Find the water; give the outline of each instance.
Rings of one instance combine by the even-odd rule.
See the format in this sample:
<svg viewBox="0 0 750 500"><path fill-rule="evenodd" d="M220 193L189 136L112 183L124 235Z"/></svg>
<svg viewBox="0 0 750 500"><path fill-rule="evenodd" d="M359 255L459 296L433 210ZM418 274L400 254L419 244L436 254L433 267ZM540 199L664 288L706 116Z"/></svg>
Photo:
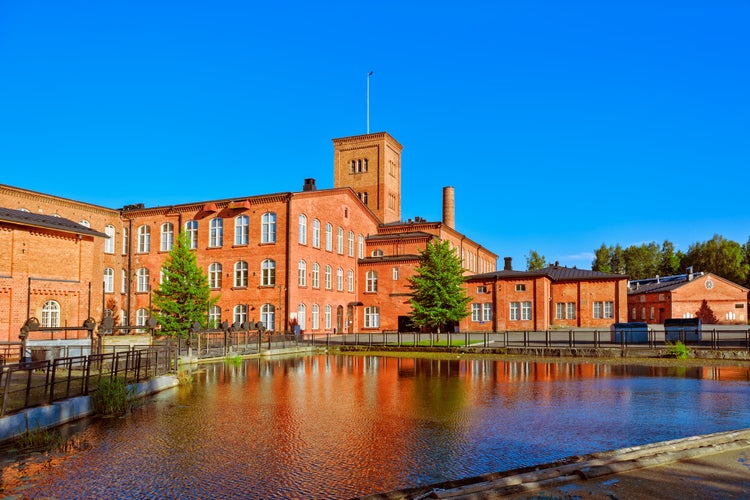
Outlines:
<svg viewBox="0 0 750 500"><path fill-rule="evenodd" d="M127 418L95 420L67 428L70 437L63 451L19 459L11 456L2 466L3 493L17 493L29 498L339 498L392 490L552 461L569 456L700 434L750 427L750 371L747 367L671 368L598 364L549 363L485 360L444 360L320 355L282 360L249 360L239 365L215 364L195 375L195 384L156 395L138 406Z"/></svg>

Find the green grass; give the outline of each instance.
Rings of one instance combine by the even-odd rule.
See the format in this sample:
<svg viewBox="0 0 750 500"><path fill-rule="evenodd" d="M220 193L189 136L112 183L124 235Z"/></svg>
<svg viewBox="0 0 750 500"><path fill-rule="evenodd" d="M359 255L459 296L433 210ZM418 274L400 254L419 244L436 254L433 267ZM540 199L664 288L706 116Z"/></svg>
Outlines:
<svg viewBox="0 0 750 500"><path fill-rule="evenodd" d="M26 431L18 437L15 443L20 451L44 451L51 450L61 445L63 441L61 437L57 432L51 431L48 429L37 429L30 431Z"/></svg>
<svg viewBox="0 0 750 500"><path fill-rule="evenodd" d="M130 407L130 397L133 389L129 389L124 378L120 377L104 378L100 381L98 388L92 395L92 404L95 411L99 414L106 416L120 416L126 414Z"/></svg>
<svg viewBox="0 0 750 500"><path fill-rule="evenodd" d="M678 340L674 344L670 343L667 343L667 348L670 355L671 356L677 359L686 359L689 357L690 351L682 342Z"/></svg>

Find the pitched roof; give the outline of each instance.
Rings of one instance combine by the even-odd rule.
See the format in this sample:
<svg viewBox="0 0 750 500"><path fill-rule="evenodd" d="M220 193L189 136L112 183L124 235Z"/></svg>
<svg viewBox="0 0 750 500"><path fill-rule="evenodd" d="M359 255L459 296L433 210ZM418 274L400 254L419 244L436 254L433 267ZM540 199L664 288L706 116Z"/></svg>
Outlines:
<svg viewBox="0 0 750 500"><path fill-rule="evenodd" d="M499 271L468 276L467 280L508 279L518 279L540 277L547 277L552 281L613 280L627 279L627 276L623 275L596 271L558 266L553 265L545 268L531 271L504 270Z"/></svg>
<svg viewBox="0 0 750 500"><path fill-rule="evenodd" d="M644 279L640 280L631 280L628 287L628 295L632 295L654 293L661 293L675 290L691 283L704 276L709 276L714 279L718 279L740 289L747 290L746 288L714 274L701 272L694 273Z"/></svg>
<svg viewBox="0 0 750 500"><path fill-rule="evenodd" d="M69 233L92 236L109 237L103 233L77 223L65 218L59 217L0 207L0 222L3 222L33 227L49 229Z"/></svg>

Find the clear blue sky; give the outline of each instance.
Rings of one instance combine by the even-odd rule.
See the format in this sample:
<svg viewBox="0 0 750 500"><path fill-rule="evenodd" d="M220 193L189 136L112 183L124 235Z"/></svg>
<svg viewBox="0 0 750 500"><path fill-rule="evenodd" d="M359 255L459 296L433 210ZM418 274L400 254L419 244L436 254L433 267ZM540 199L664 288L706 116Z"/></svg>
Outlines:
<svg viewBox="0 0 750 500"><path fill-rule="evenodd" d="M198 1L5 0L0 3L0 182L115 208L140 201L148 206L301 190L304 177L315 177L319 188L332 187L332 138L366 133L366 75L371 70L370 131L387 131L403 145L402 216L440 220L442 186L455 186L457 229L502 257L511 255L516 269L524 268L530 249L564 265L590 268L594 250L603 243L627 245L668 239L682 250L717 233L744 244L750 234L748 175L750 164L750 4L747 0L673 1L506 1L254 2L226 0Z"/></svg>

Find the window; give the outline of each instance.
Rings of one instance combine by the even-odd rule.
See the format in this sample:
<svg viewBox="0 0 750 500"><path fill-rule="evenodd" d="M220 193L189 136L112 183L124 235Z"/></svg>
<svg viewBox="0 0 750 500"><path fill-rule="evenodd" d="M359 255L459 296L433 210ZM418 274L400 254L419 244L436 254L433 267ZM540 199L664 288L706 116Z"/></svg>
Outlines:
<svg viewBox="0 0 750 500"><path fill-rule="evenodd" d="M608 301L604 302L604 318L611 319L613 318L613 309L614 303L611 301ZM652 320L653 318L653 307L652 309Z"/></svg>
<svg viewBox="0 0 750 500"><path fill-rule="evenodd" d="M79 223L81 225L88 228L90 227L90 223L89 221L84 219L85 220L80 220Z"/></svg>
<svg viewBox="0 0 750 500"><path fill-rule="evenodd" d="M343 228L339 227L337 229L337 253L339 254L343 254L344 252L344 232Z"/></svg>
<svg viewBox="0 0 750 500"><path fill-rule="evenodd" d="M337 288L335 288L339 291L343 291L343 269L339 267L337 270L336 276L337 282Z"/></svg>
<svg viewBox="0 0 750 500"><path fill-rule="evenodd" d="M261 238L261 243L276 243L276 214L272 212L267 212L262 215Z"/></svg>
<svg viewBox="0 0 750 500"><path fill-rule="evenodd" d="M366 292L372 293L377 292L378 286L378 279L377 272L371 270L366 273Z"/></svg>
<svg viewBox="0 0 750 500"><path fill-rule="evenodd" d="M329 223L327 223L325 229L325 250L328 251L332 251L332 225Z"/></svg>
<svg viewBox="0 0 750 500"><path fill-rule="evenodd" d="M349 269L347 273L347 291L351 293L355 292L354 291L354 274L353 270Z"/></svg>
<svg viewBox="0 0 750 500"><path fill-rule="evenodd" d="M354 257L354 233L353 231L349 231L347 240L348 254L349 257Z"/></svg>
<svg viewBox="0 0 750 500"><path fill-rule="evenodd" d="M641 318L644 322L646 319L646 309L647 308L643 307L641 309Z"/></svg>
<svg viewBox="0 0 750 500"><path fill-rule="evenodd" d="M526 285L524 284L516 284L515 287L515 291L518 292L522 292L526 291Z"/></svg>
<svg viewBox="0 0 750 500"><path fill-rule="evenodd" d="M332 269L330 265L326 265L325 270L324 276L325 286L326 289L331 289L332 287Z"/></svg>
<svg viewBox="0 0 750 500"><path fill-rule="evenodd" d="M379 307L375 306L370 306L365 308L364 313L364 328L377 328L380 326Z"/></svg>
<svg viewBox="0 0 750 500"><path fill-rule="evenodd" d="M146 253L150 251L150 227L146 225L143 225L138 228L138 253Z"/></svg>
<svg viewBox="0 0 750 500"><path fill-rule="evenodd" d="M520 320L520 303L518 302L511 302L510 305L510 311L509 320L513 321L517 321Z"/></svg>
<svg viewBox="0 0 750 500"><path fill-rule="evenodd" d="M311 277L312 283L311 283L313 288L319 288L320 286L319 277L320 271L320 267L318 263L313 263Z"/></svg>
<svg viewBox="0 0 750 500"><path fill-rule="evenodd" d="M399 268L397 267L393 267L392 270L392 280L394 281L398 281L399 277Z"/></svg>
<svg viewBox="0 0 750 500"><path fill-rule="evenodd" d="M636 320L637 318L637 314L635 306L631 311L631 318L632 320Z"/></svg>
<svg viewBox="0 0 750 500"><path fill-rule="evenodd" d="M196 249L198 245L198 222L194 220L190 220L185 223L185 230L187 234L188 241L190 249Z"/></svg>
<svg viewBox="0 0 750 500"><path fill-rule="evenodd" d="M363 236L359 234L358 239L358 258L360 259L364 258L365 254L365 241Z"/></svg>
<svg viewBox="0 0 750 500"><path fill-rule="evenodd" d="M655 318L655 311L653 306L651 306L650 309L650 313L649 318L650 320L654 320Z"/></svg>
<svg viewBox="0 0 750 500"><path fill-rule="evenodd" d="M306 328L305 324L306 320L306 308L305 304L300 304L298 305L297 314L297 321L299 326L302 331Z"/></svg>
<svg viewBox="0 0 750 500"><path fill-rule="evenodd" d="M122 233L123 236L122 241L122 254L124 255L128 254L128 230L125 228L123 228Z"/></svg>
<svg viewBox="0 0 750 500"><path fill-rule="evenodd" d="M234 288L246 288L248 283L248 266L247 262L243 261L237 261L234 266Z"/></svg>
<svg viewBox="0 0 750 500"><path fill-rule="evenodd" d="M306 263L303 259L298 262L298 286L302 287L306 286L306 273L307 275L306 267Z"/></svg>
<svg viewBox="0 0 750 500"><path fill-rule="evenodd" d="M613 308L614 302L610 301L605 302L597 301L593 303L593 319L600 319L605 318L609 319L613 318Z"/></svg>
<svg viewBox="0 0 750 500"><path fill-rule="evenodd" d="M223 219L219 218L215 218L210 221L209 226L209 247L221 247L223 243Z"/></svg>
<svg viewBox="0 0 750 500"><path fill-rule="evenodd" d="M593 302L593 318L596 319L601 319L602 317L602 302Z"/></svg>
<svg viewBox="0 0 750 500"><path fill-rule="evenodd" d="M219 328L221 323L221 309L218 305L214 305L209 308L208 317L208 328Z"/></svg>
<svg viewBox="0 0 750 500"><path fill-rule="evenodd" d="M525 301L521 303L521 319L524 320L531 320L532 318L532 303L529 301Z"/></svg>
<svg viewBox="0 0 750 500"><path fill-rule="evenodd" d="M483 312L482 321L487 322L491 321L492 317L492 304L488 303L484 303L486 304L483 304Z"/></svg>
<svg viewBox="0 0 750 500"><path fill-rule="evenodd" d="M146 327L149 314L148 316L148 310L144 308L139 308L136 313L136 326L141 326ZM145 331L145 327L144 329L140 330L141 332Z"/></svg>
<svg viewBox="0 0 750 500"><path fill-rule="evenodd" d="M43 304L42 311L41 326L47 328L60 326L60 307L59 303L53 300L48 300Z"/></svg>
<svg viewBox="0 0 750 500"><path fill-rule="evenodd" d="M272 331L275 330L275 309L273 305L269 304L265 304L261 306L261 321L265 328Z"/></svg>
<svg viewBox="0 0 750 500"><path fill-rule="evenodd" d="M324 328L327 329L331 329L331 323L332 309L330 305L326 305L324 311Z"/></svg>
<svg viewBox="0 0 750 500"><path fill-rule="evenodd" d="M210 288L217 289L221 288L222 284L222 265L215 262L209 265L208 279L208 283Z"/></svg>
<svg viewBox="0 0 750 500"><path fill-rule="evenodd" d="M245 215L241 215L235 218L234 233L234 245L238 246L247 245L249 238L249 217Z"/></svg>
<svg viewBox="0 0 750 500"><path fill-rule="evenodd" d="M480 294L486 294L487 292L487 287L485 286L478 286L477 289L477 293Z"/></svg>
<svg viewBox="0 0 750 500"><path fill-rule="evenodd" d="M566 314L566 318L569 319L576 319L576 304L573 302L569 302L567 303Z"/></svg>
<svg viewBox="0 0 750 500"><path fill-rule="evenodd" d="M368 193L366 192L361 192L357 193L358 196L363 203L364 205L368 205Z"/></svg>
<svg viewBox="0 0 750 500"><path fill-rule="evenodd" d="M104 293L114 293L114 270L111 268L104 268Z"/></svg>
<svg viewBox="0 0 750 500"><path fill-rule="evenodd" d="M565 303L556 303L556 319L560 320L565 318Z"/></svg>
<svg viewBox="0 0 750 500"><path fill-rule="evenodd" d="M128 283L127 274L126 270L123 269L121 272L121 281L122 279L121 288L121 293L125 294L126 292L127 294L127 289Z"/></svg>
<svg viewBox="0 0 750 500"><path fill-rule="evenodd" d="M261 286L272 286L276 284L275 275L276 268L276 264L274 260L270 259L267 259L262 262L261 269Z"/></svg>
<svg viewBox="0 0 750 500"><path fill-rule="evenodd" d="M471 306L471 310L472 322L479 322L481 317L481 304L476 303L472 303Z"/></svg>
<svg viewBox="0 0 750 500"><path fill-rule="evenodd" d="M243 323L247 321L247 305L243 304L240 304L233 307L233 323Z"/></svg>
<svg viewBox="0 0 750 500"><path fill-rule="evenodd" d="M107 237L104 242L104 252L112 255L115 251L115 228L111 225L107 225L104 230Z"/></svg>
<svg viewBox="0 0 750 500"><path fill-rule="evenodd" d="M149 292L149 272L147 268L140 268L136 271L137 285L136 292Z"/></svg>
<svg viewBox="0 0 750 500"><path fill-rule="evenodd" d="M300 214L298 224L298 240L300 244L307 245L307 218L304 214Z"/></svg>
<svg viewBox="0 0 750 500"><path fill-rule="evenodd" d="M172 223L167 222L161 225L160 251L166 252L171 251L173 247L174 243L174 227Z"/></svg>
<svg viewBox="0 0 750 500"><path fill-rule="evenodd" d="M312 246L316 248L320 248L320 221L314 218L312 228Z"/></svg>
<svg viewBox="0 0 750 500"><path fill-rule="evenodd" d="M319 329L319 305L317 304L313 304L312 308L311 317L311 327L314 331Z"/></svg>
<svg viewBox="0 0 750 500"><path fill-rule="evenodd" d="M373 258L374 257L382 257L384 254L382 250L383 249L375 249L377 250L373 250L371 254Z"/></svg>

